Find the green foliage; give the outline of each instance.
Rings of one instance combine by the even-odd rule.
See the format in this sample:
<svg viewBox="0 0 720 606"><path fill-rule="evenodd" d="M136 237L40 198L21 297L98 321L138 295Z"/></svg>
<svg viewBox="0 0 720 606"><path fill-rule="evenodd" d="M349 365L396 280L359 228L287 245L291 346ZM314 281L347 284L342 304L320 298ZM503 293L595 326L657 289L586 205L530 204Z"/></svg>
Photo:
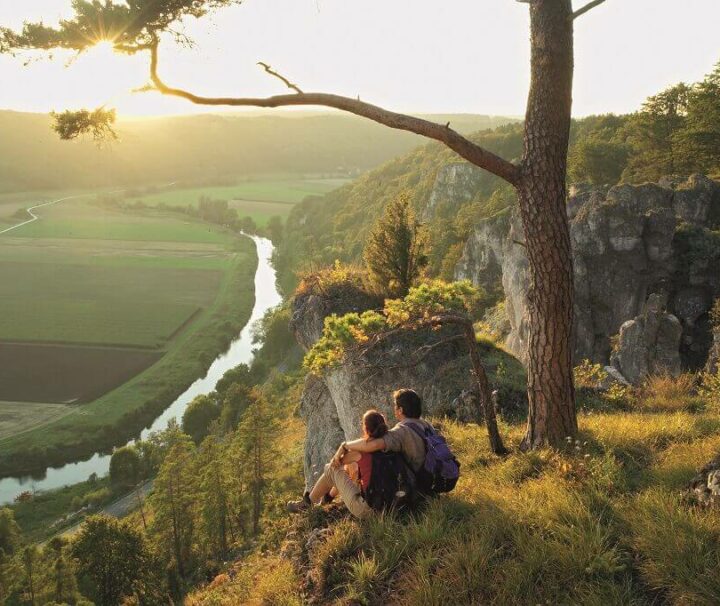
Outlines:
<svg viewBox="0 0 720 606"><path fill-rule="evenodd" d="M370 336L379 332L387 327L387 320L382 314L372 311L367 311L360 314L356 313L350 313L340 317L334 314L325 318L323 333L321 337L308 352L304 359L304 366L312 372L318 374L341 363L348 347L367 342Z"/></svg>
<svg viewBox="0 0 720 606"><path fill-rule="evenodd" d="M404 299L387 299L382 313L374 311L367 311L360 313L349 313L339 317L334 314L325 318L322 336L307 353L304 360L304 365L309 371L318 374L341 363L348 349L366 344L372 337L392 328L407 327L411 329L439 314L448 313L470 313L475 307L479 297L478 291L467 281L448 283L436 280L411 288Z"/></svg>
<svg viewBox="0 0 720 606"><path fill-rule="evenodd" d="M183 40L182 34L175 33L172 26L189 17L200 18L212 10L234 4L238 4L241 0L135 0L126 3L109 0L102 2L95 0L75 0L73 4L74 16L60 22L58 28L52 28L40 23L26 22L19 33L4 28L0 28L0 52L14 52L30 49L50 50L59 48L83 51L103 41L110 41L117 50L130 53L145 49L163 32L170 31L179 40Z"/></svg>
<svg viewBox="0 0 720 606"><path fill-rule="evenodd" d="M424 229L415 218L409 195L402 194L388 204L385 208L381 217L370 232L363 253L363 257L368 273L370 281L378 292L386 296L404 297L410 288L418 281L427 262L424 250L426 246L426 235Z"/></svg>
<svg viewBox="0 0 720 606"><path fill-rule="evenodd" d="M113 486L121 490L129 488L137 484L141 477L141 473L142 469L140 456L135 448L131 446L124 446L114 451L111 457L109 470L110 480Z"/></svg>
<svg viewBox="0 0 720 606"><path fill-rule="evenodd" d="M346 295L352 296L356 293L366 292L366 273L357 267L341 263L338 259L331 264L317 271L302 273L300 282L295 292L296 296L310 293L324 296L330 298L338 298Z"/></svg>
<svg viewBox="0 0 720 606"><path fill-rule="evenodd" d="M206 395L200 395L195 397L191 403L184 409L182 420L182 430L191 437L197 445L208 435L212 422L216 420L221 414L220 408L212 398Z"/></svg>
<svg viewBox="0 0 720 606"><path fill-rule="evenodd" d="M90 133L96 142L107 140L114 140L118 138L113 126L116 120L116 113L114 109L106 110L99 108L93 111L86 110L72 111L67 110L61 113L51 113L54 122L53 129L59 135L62 140L71 140Z"/></svg>
<svg viewBox="0 0 720 606"><path fill-rule="evenodd" d="M121 602L123 598L131 595L143 584L152 583L154 563L144 539L140 532L128 525L113 518L105 516L92 516L85 521L72 544L71 553L77 564L77 574L86 595L94 600L98 606L114 606Z"/></svg>
<svg viewBox="0 0 720 606"><path fill-rule="evenodd" d="M683 129L686 123L688 100L691 93L690 87L681 83L651 97L643 104L642 110L633 116L628 127L630 141L634 149L628 168L628 174L632 179L642 181L655 180L662 175L675 174L686 171L688 165L687 160L679 148L676 134Z"/></svg>
<svg viewBox="0 0 720 606"><path fill-rule="evenodd" d="M277 216L272 216L268 221L266 228L270 239L276 246L280 243L283 237L284 233L284 226L281 217Z"/></svg>
<svg viewBox="0 0 720 606"><path fill-rule="evenodd" d="M230 476L231 467L222 463L225 459L227 446L211 435L203 443L199 455L198 467L200 476L198 490L199 514L198 534L202 552L212 558L224 561L227 557L233 533L231 514L231 500L230 495L232 488Z"/></svg>
<svg viewBox="0 0 720 606"><path fill-rule="evenodd" d="M20 529L15 520L13 512L10 508L5 507L0 510L0 553L9 556L13 556L20 543Z"/></svg>
<svg viewBox="0 0 720 606"><path fill-rule="evenodd" d="M293 350L297 348L297 343L290 329L291 312L289 304L284 304L273 309L269 309L253 329L253 344L262 343L262 358L257 361L267 368L277 366Z"/></svg>
<svg viewBox="0 0 720 606"><path fill-rule="evenodd" d="M573 372L575 385L578 387L597 388L607 379L608 375L601 364L593 364L589 359L584 359L579 365L574 368Z"/></svg>
<svg viewBox="0 0 720 606"><path fill-rule="evenodd" d="M251 515L253 534L257 535L260 528L260 520L263 508L263 498L267 485L267 477L274 455L272 440L272 435L276 428L276 420L265 395L255 387L250 394L250 404L242 416L233 440L232 449L233 456L237 462L238 467L242 472L244 481L249 490L251 498Z"/></svg>
<svg viewBox="0 0 720 606"><path fill-rule="evenodd" d="M193 463L194 448L190 437L179 436L177 441L168 450L154 483L152 496L150 501L155 515L150 528L150 534L159 551L164 564L170 569L181 590L191 577L197 556L195 545L196 527L195 523L197 506L196 489L196 476Z"/></svg>
<svg viewBox="0 0 720 606"><path fill-rule="evenodd" d="M473 314L478 304L481 294L468 280L447 283L440 280L433 280L412 288L404 299L386 300L384 312L390 327L397 327L415 323L429 319L440 314L453 312Z"/></svg>
<svg viewBox="0 0 720 606"><path fill-rule="evenodd" d="M677 139L683 153L692 159L692 170L717 175L720 168L720 62L713 71L702 81L693 86L687 102L687 115L684 129L678 133Z"/></svg>
<svg viewBox="0 0 720 606"><path fill-rule="evenodd" d="M700 385L698 389L698 395L706 401L710 409L720 413L720 367L714 373L706 372L701 373L700 378Z"/></svg>
<svg viewBox="0 0 720 606"><path fill-rule="evenodd" d="M588 182L596 185L615 184L619 181L626 166L629 155L629 150L626 144L609 141L604 141L593 138L588 138L579 141L572 149L569 159L569 178L574 182Z"/></svg>

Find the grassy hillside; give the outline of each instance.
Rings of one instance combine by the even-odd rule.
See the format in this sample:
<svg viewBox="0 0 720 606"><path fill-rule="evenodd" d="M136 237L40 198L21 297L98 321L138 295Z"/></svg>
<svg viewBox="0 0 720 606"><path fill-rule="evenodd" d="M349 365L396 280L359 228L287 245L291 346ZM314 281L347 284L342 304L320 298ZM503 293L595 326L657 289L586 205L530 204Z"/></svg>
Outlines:
<svg viewBox="0 0 720 606"><path fill-rule="evenodd" d="M117 127L119 141L98 147L91 141L62 142L51 129L51 121L47 115L0 111L0 158L0 192L141 185L182 181L190 183L215 184L241 176L267 174L358 174L416 146L422 140L415 135L392 130L359 118L340 114L297 112L280 112L271 115L247 114L226 114L121 120ZM456 129L465 133L509 122L509 118L469 115L438 116L444 122L450 120Z"/></svg>
<svg viewBox="0 0 720 606"><path fill-rule="evenodd" d="M720 418L711 401L681 393L683 384L665 380L635 394L601 396L586 390L581 398L580 437L561 451L546 450L524 454L517 449L524 430L523 422L500 424L514 451L501 459L490 453L484 427L437 420L461 462L461 479L454 493L437 498L419 515L408 517L390 515L359 522L332 505L295 518L277 512L256 552L234 565L232 574L218 577L213 584L192 594L186 602L194 606L236 604L394 604L411 606L457 604L637 604L716 604L720 595L720 522L715 511L698 508L683 490L696 471L720 450ZM289 427L283 440L301 439L300 429ZM288 463L300 474L298 453Z"/></svg>

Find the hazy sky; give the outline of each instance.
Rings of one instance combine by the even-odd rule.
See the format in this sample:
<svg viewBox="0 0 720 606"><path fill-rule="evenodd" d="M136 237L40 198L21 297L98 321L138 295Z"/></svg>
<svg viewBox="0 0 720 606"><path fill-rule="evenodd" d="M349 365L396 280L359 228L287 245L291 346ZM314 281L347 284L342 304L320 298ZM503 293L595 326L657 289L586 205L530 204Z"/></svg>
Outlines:
<svg viewBox="0 0 720 606"><path fill-rule="evenodd" d="M161 72L167 83L191 89L202 94L263 95L286 92L281 83L264 75L255 62L266 61L307 91L333 92L361 98L397 110L419 112L460 112L513 115L523 115L529 77L528 6L509 0L249 0L242 5L216 12L211 19L189 22L186 29L198 44L194 50L178 50L168 43L161 57ZM576 21L575 115L633 111L648 96L677 81L693 82L703 77L720 58L719 30L720 0L609 0ZM24 68L22 60L0 55L0 107L33 112L109 104L126 114L162 114L209 110L152 94L128 94L128 89L146 83L146 59L110 56L107 49L96 49L65 66L68 57L37 61ZM70 0L0 0L0 24L17 28L25 20L44 20L48 25L69 14ZM588 0L575 0L576 8Z"/></svg>

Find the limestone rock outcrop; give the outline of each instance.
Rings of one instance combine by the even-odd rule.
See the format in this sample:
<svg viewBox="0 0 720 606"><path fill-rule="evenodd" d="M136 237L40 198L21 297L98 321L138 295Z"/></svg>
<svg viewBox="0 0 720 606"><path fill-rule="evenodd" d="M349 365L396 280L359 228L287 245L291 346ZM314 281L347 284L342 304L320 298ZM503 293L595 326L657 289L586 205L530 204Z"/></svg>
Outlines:
<svg viewBox="0 0 720 606"><path fill-rule="evenodd" d="M682 331L680 321L673 315L666 312L663 297L652 293L641 315L624 323L620 329L618 343L611 356L611 363L631 384L638 385L650 375L666 374L677 377L681 371L679 348Z"/></svg>
<svg viewBox="0 0 720 606"><path fill-rule="evenodd" d="M478 421L479 407L472 405L476 390L473 383L467 349L455 328L447 327L440 330L407 331L396 333L367 351L349 356L341 365L320 377L309 375L305 383L300 410L306 422L307 432L304 463L306 482L311 486L341 441L359 438L362 413L371 408L380 409L393 421L392 391L397 388L412 387L422 396L425 413L435 415L450 414L467 421ZM325 297L314 293L295 297L291 326L299 343L307 350L320 337L325 316L334 313L343 314L357 307L358 297ZM468 404L453 411L453 405L460 399Z"/></svg>
<svg viewBox="0 0 720 606"><path fill-rule="evenodd" d="M690 493L699 504L708 507L716 507L720 506L720 456L717 456L701 469L699 473L691 480L689 487Z"/></svg>
<svg viewBox="0 0 720 606"><path fill-rule="evenodd" d="M484 175L482 170L470 164L462 162L455 162L442 167L438 172L427 202L422 211L421 218L427 220L433 217L437 208L442 205L450 204L456 208L474 199Z"/></svg>
<svg viewBox="0 0 720 606"><path fill-rule="evenodd" d="M683 366L696 370L704 364L711 342L708 313L714 299L720 295L720 236L717 232L720 214L720 183L698 174L685 180L667 178L657 184L621 185L607 189L581 186L571 188L568 203L576 290L575 313L575 358L607 364L612 350L611 341L624 323L641 315L649 294L658 293L667 299L667 311L679 320L682 332L679 348ZM509 217L489 220L478 227L467 243L455 273L457 279L469 279L478 285L500 273L506 298L506 308L512 328L506 345L520 358L524 360L528 331L527 317L528 267L521 222L514 211Z"/></svg>

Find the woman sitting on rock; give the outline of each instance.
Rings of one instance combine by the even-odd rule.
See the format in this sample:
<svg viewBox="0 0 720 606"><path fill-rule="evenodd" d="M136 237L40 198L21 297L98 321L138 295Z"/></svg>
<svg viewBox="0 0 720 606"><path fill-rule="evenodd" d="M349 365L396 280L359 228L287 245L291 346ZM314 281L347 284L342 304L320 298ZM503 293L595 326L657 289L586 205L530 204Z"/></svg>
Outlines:
<svg viewBox="0 0 720 606"><path fill-rule="evenodd" d="M358 518L364 518L373 512L363 497L370 484L372 469L372 453L361 452L344 449L344 445L340 448L345 452L339 460L335 456L332 462L326 465L324 472L316 482L311 491L305 493L302 500L289 502L287 506L288 511L295 513L307 510L313 505L318 504L339 494L349 511ZM363 439L367 441L378 439L386 435L388 431L387 422L383 414L375 410L369 410L363 415L362 422Z"/></svg>

